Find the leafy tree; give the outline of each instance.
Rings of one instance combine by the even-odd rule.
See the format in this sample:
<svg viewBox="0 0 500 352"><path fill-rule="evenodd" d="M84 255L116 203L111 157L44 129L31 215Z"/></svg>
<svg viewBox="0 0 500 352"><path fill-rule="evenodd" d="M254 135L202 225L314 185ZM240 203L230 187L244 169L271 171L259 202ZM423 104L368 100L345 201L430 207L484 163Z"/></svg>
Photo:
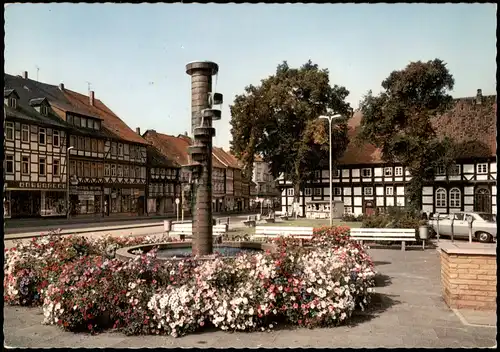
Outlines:
<svg viewBox="0 0 500 352"><path fill-rule="evenodd" d="M447 138L438 138L432 125L433 118L445 112L451 106L452 98L447 92L453 89L454 81L445 64L442 60L437 59L427 62L412 62L404 70L394 71L382 82L383 91L375 97L371 91L366 95L360 105L362 113L361 130L360 138L375 145L381 149L383 160L389 163L399 162L407 167L412 176L408 189L409 200L412 207L420 209L422 187L425 182L433 179L435 168L440 164L449 168L455 157L455 145L453 141Z"/></svg>
<svg viewBox="0 0 500 352"><path fill-rule="evenodd" d="M275 74L261 81L259 86L248 85L243 94L236 96L234 103L230 106L232 133L231 151L244 163L247 174L251 174L255 155L261 155L264 161L270 164L274 178L283 173L288 180L292 181L296 202L298 199L299 191L306 181L314 176L314 171L328 167L328 121L317 118L331 110L346 117L335 122L332 128L332 155L335 162L343 153L348 143L347 130L347 119L353 114L350 105L345 100L349 93L347 89L338 85L330 86L328 69L321 69L310 60L298 69L289 67L286 61L278 66Z"/></svg>

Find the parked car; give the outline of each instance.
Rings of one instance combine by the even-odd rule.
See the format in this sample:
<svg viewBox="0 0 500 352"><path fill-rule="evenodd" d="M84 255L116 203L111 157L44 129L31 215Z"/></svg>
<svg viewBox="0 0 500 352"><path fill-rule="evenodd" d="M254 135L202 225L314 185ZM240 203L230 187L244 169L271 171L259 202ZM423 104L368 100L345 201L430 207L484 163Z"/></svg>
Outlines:
<svg viewBox="0 0 500 352"><path fill-rule="evenodd" d="M473 237L484 243L492 242L496 237L497 233L496 216L495 214L476 212L458 212L451 214L439 214L439 221L436 215L429 220L429 224L434 232L438 234L438 223L439 225L439 236L452 236L452 228L454 237L459 238L469 238L469 225L468 218L472 217L472 233Z"/></svg>

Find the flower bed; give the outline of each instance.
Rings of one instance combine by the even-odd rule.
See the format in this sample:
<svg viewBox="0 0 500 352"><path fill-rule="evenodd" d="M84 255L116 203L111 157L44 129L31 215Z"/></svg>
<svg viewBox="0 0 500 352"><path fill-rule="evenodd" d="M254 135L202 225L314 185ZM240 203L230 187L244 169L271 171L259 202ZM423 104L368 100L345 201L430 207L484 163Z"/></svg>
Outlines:
<svg viewBox="0 0 500 352"><path fill-rule="evenodd" d="M350 240L348 227L316 228L313 237L306 247L301 247L292 239L279 238L275 243L277 250L273 253L243 254L234 258L217 258L211 261L197 262L193 260L159 262L154 260L157 251L153 250L127 262L111 258L110 249L142 243L156 243L152 238L105 238L93 241L82 237L63 237L55 236L36 238L27 245L22 245L6 252L4 288L7 304L43 305L44 324L56 324L67 330L96 332L111 328L127 334L162 334L181 336L199 329L208 324L224 330L242 330L269 329L282 322L308 327L337 325L346 322L356 308L364 308L369 302L369 288L373 286L373 265L364 247Z"/></svg>

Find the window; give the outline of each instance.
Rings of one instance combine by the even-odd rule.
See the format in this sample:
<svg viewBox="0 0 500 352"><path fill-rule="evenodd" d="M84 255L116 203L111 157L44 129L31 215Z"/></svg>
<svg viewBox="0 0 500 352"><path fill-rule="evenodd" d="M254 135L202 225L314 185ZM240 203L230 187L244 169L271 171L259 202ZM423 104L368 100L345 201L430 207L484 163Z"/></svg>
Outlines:
<svg viewBox="0 0 500 352"><path fill-rule="evenodd" d="M75 149L77 146L77 141L76 136L71 135L70 138L70 146L74 147Z"/></svg>
<svg viewBox="0 0 500 352"><path fill-rule="evenodd" d="M127 178L129 177L129 169L128 165L125 165L123 168L123 176Z"/></svg>
<svg viewBox="0 0 500 352"><path fill-rule="evenodd" d="M304 191L305 196L310 196L312 195L312 191L311 188L305 188L305 193Z"/></svg>
<svg viewBox="0 0 500 352"><path fill-rule="evenodd" d="M391 196L394 195L394 190L393 186L387 186L385 189L385 193L387 196Z"/></svg>
<svg viewBox="0 0 500 352"><path fill-rule="evenodd" d="M450 207L460 208L461 206L461 193L459 189L457 188L452 188L450 191L449 199Z"/></svg>
<svg viewBox="0 0 500 352"><path fill-rule="evenodd" d="M27 125L22 125L21 130L21 136L22 142L29 142L29 126Z"/></svg>
<svg viewBox="0 0 500 352"><path fill-rule="evenodd" d="M98 165L97 163L98 169L98 177L101 178L103 177L103 164L99 163Z"/></svg>
<svg viewBox="0 0 500 352"><path fill-rule="evenodd" d="M112 142L111 145L111 155L116 156L117 148L117 144L114 142Z"/></svg>
<svg viewBox="0 0 500 352"><path fill-rule="evenodd" d="M14 124L11 122L7 122L6 125L5 138L8 140L14 140Z"/></svg>
<svg viewBox="0 0 500 352"><path fill-rule="evenodd" d="M122 165L118 165L117 168L117 173L118 177L123 177L123 169Z"/></svg>
<svg viewBox="0 0 500 352"><path fill-rule="evenodd" d="M86 137L88 138L85 138L85 151L91 151L91 145L90 138Z"/></svg>
<svg viewBox="0 0 500 352"><path fill-rule="evenodd" d="M100 121L96 120L94 120L93 125L94 130L100 130Z"/></svg>
<svg viewBox="0 0 500 352"><path fill-rule="evenodd" d="M92 163L91 166L91 177L95 178L96 176L97 178L97 165L96 163Z"/></svg>
<svg viewBox="0 0 500 352"><path fill-rule="evenodd" d="M83 177L84 175L83 168L84 170L83 166L83 162L81 161L79 161L77 165L78 165L77 174L78 177Z"/></svg>
<svg viewBox="0 0 500 352"><path fill-rule="evenodd" d="M439 188L436 192L436 207L446 207L447 203L447 197L446 190L442 188Z"/></svg>
<svg viewBox="0 0 500 352"><path fill-rule="evenodd" d="M317 196L321 196L321 190L323 189L319 188L314 188L314 195Z"/></svg>
<svg viewBox="0 0 500 352"><path fill-rule="evenodd" d="M103 153L104 151L104 141L102 140L98 140L98 151L99 153Z"/></svg>
<svg viewBox="0 0 500 352"><path fill-rule="evenodd" d="M110 166L109 164L105 164L104 167L104 176L109 177L110 175Z"/></svg>
<svg viewBox="0 0 500 352"><path fill-rule="evenodd" d="M128 144L124 144L124 153L125 155L129 155L129 146Z"/></svg>
<svg viewBox="0 0 500 352"><path fill-rule="evenodd" d="M48 106L44 105L41 105L40 108L40 113L45 116L49 115L48 114Z"/></svg>
<svg viewBox="0 0 500 352"><path fill-rule="evenodd" d="M29 174L29 169L30 161L29 156L22 156L22 174L26 175Z"/></svg>
<svg viewBox="0 0 500 352"><path fill-rule="evenodd" d="M129 173L130 171L130 178L134 178L135 176L135 171L133 166L130 166Z"/></svg>
<svg viewBox="0 0 500 352"><path fill-rule="evenodd" d="M46 173L46 162L45 158L39 158L39 174L41 175L45 175Z"/></svg>
<svg viewBox="0 0 500 352"><path fill-rule="evenodd" d="M81 122L80 117L75 116L74 119L74 125L78 127L80 126Z"/></svg>
<svg viewBox="0 0 500 352"><path fill-rule="evenodd" d="M124 144L120 143L118 145L118 154L119 156L123 156L123 145Z"/></svg>
<svg viewBox="0 0 500 352"><path fill-rule="evenodd" d="M289 196L293 196L294 194L294 189L292 188L288 188L287 191L287 195Z"/></svg>
<svg viewBox="0 0 500 352"><path fill-rule="evenodd" d="M436 169L435 174L438 175L445 175L446 173L445 167L443 165L439 165Z"/></svg>
<svg viewBox="0 0 500 352"><path fill-rule="evenodd" d="M130 158L133 159L136 157L136 151L135 146L130 146Z"/></svg>
<svg viewBox="0 0 500 352"><path fill-rule="evenodd" d="M333 194L337 196L341 195L342 191L341 193L341 188L339 187L334 187L333 192Z"/></svg>
<svg viewBox="0 0 500 352"><path fill-rule="evenodd" d="M450 176L459 176L460 174L460 165L455 164L451 167L450 172Z"/></svg>
<svg viewBox="0 0 500 352"><path fill-rule="evenodd" d="M80 136L79 138L78 136L78 149L83 151L85 149L84 146L85 148L84 143L84 138Z"/></svg>
<svg viewBox="0 0 500 352"><path fill-rule="evenodd" d="M111 175L112 177L116 177L116 165L114 164L112 165L111 166Z"/></svg>
<svg viewBox="0 0 500 352"><path fill-rule="evenodd" d="M362 177L371 177L372 175L372 170L369 168L365 168L361 170L362 174Z"/></svg>
<svg viewBox="0 0 500 352"><path fill-rule="evenodd" d="M370 196L373 195L373 187L365 187L364 190L364 195Z"/></svg>
<svg viewBox="0 0 500 352"><path fill-rule="evenodd" d="M67 115L67 120L66 120L68 124L73 125L74 121L74 117L71 115Z"/></svg>
<svg viewBox="0 0 500 352"><path fill-rule="evenodd" d="M59 141L60 143L59 136L59 131L54 130L53 133L53 144L54 146L58 146L60 145Z"/></svg>
<svg viewBox="0 0 500 352"><path fill-rule="evenodd" d="M53 176L58 176L60 173L60 160L56 159L53 159L53 164L52 162L53 170Z"/></svg>
<svg viewBox="0 0 500 352"><path fill-rule="evenodd" d="M393 171L392 167L385 167L384 170L384 175L387 176L391 176L393 175Z"/></svg>
<svg viewBox="0 0 500 352"><path fill-rule="evenodd" d="M335 169L333 172L333 177L338 178L340 177L340 171L339 169Z"/></svg>
<svg viewBox="0 0 500 352"><path fill-rule="evenodd" d="M486 174L487 172L487 164L485 163L481 163L483 164L477 164L477 174Z"/></svg>
<svg viewBox="0 0 500 352"><path fill-rule="evenodd" d="M70 164L70 172L69 176L77 175L76 174L76 163L75 161L71 161Z"/></svg>
<svg viewBox="0 0 500 352"><path fill-rule="evenodd" d="M14 174L14 156L12 155L6 155L6 173L12 174L13 172Z"/></svg>
<svg viewBox="0 0 500 352"><path fill-rule="evenodd" d="M86 128L87 126L87 119L85 118L81 118L81 127Z"/></svg>
<svg viewBox="0 0 500 352"><path fill-rule="evenodd" d="M17 106L17 99L14 97L10 97L8 100L8 102L9 106L15 109Z"/></svg>
<svg viewBox="0 0 500 352"><path fill-rule="evenodd" d="M91 175L91 167L90 162L84 162L84 177L90 177Z"/></svg>
<svg viewBox="0 0 500 352"><path fill-rule="evenodd" d="M316 172L315 170L315 179L321 179L321 171L317 170Z"/></svg>
<svg viewBox="0 0 500 352"><path fill-rule="evenodd" d="M93 152L97 152L97 141L96 139L92 139L91 142L91 151Z"/></svg>
<svg viewBox="0 0 500 352"><path fill-rule="evenodd" d="M135 178L141 178L141 174L140 169L137 165L135 168Z"/></svg>
<svg viewBox="0 0 500 352"><path fill-rule="evenodd" d="M395 176L402 176L403 174L403 167L396 167L395 166L394 171Z"/></svg>

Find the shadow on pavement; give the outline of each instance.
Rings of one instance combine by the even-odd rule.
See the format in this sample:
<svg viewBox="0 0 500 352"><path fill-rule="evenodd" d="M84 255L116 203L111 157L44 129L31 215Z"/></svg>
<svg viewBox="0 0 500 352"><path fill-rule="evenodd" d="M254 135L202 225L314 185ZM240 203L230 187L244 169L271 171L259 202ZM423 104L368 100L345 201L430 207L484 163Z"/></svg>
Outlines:
<svg viewBox="0 0 500 352"><path fill-rule="evenodd" d="M375 267L383 265L392 264L392 262L384 261L373 261L373 263Z"/></svg>
<svg viewBox="0 0 500 352"><path fill-rule="evenodd" d="M348 324L349 327L353 327L358 325L369 321L383 313L393 306L402 303L394 297L400 297L396 295L391 295L379 293L373 293L371 297L371 301L368 306L364 311L357 309L353 314Z"/></svg>
<svg viewBox="0 0 500 352"><path fill-rule="evenodd" d="M375 282L375 287L384 287L389 286L392 282L392 278L389 276L384 274L378 273L375 276L374 280Z"/></svg>

